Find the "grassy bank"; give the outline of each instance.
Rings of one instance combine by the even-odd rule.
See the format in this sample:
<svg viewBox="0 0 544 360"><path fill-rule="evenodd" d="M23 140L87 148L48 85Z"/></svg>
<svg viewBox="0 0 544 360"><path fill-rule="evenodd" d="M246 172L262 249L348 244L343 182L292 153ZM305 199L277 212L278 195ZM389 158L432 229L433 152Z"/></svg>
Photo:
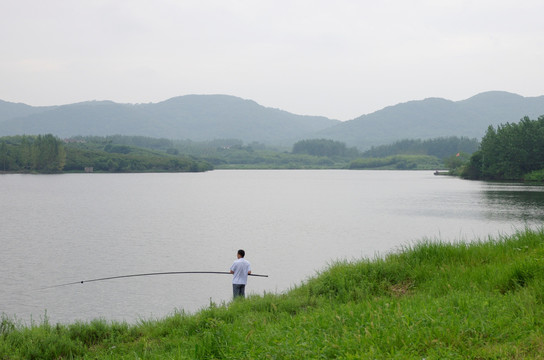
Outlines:
<svg viewBox="0 0 544 360"><path fill-rule="evenodd" d="M191 316L180 312L159 320L142 321L134 325L97 320L92 322L63 325L44 323L24 327L3 316L0 328L0 359L89 358L120 359L303 359L307 358L344 359L544 359L544 230L521 232L511 236L470 243L442 244L432 241L423 241L400 252L377 259L337 263L286 294L266 294L223 305L213 305Z"/></svg>

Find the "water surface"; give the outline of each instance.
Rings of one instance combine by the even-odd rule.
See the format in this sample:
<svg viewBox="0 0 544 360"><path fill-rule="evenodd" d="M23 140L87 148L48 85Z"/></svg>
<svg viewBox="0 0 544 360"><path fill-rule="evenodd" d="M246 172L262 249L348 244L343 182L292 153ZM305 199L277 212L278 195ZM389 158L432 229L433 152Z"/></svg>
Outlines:
<svg viewBox="0 0 544 360"><path fill-rule="evenodd" d="M484 239L491 235L514 233L519 228L540 226L544 218L544 192L542 187L507 183L487 183L434 175L430 172L402 171L286 170L222 170L203 173L141 174L0 175L0 204L1 234L0 311L25 321L41 321L46 311L51 322L70 322L101 317L110 320L136 321L142 318L162 317L178 309L192 312L213 302L229 301L232 293L230 275L175 275L135 278L80 284L41 290L47 286L95 278L138 273L173 271L228 271L238 248L244 248L255 273L268 274L270 278L249 278L248 293L282 292L312 276L337 259L355 259L390 252L424 238L448 241Z"/></svg>

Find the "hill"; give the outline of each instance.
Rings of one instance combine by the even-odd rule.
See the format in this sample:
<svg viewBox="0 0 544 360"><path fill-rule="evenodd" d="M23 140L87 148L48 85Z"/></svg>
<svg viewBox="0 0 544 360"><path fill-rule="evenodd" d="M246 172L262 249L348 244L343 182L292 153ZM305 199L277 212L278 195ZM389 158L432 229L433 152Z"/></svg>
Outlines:
<svg viewBox="0 0 544 360"><path fill-rule="evenodd" d="M424 100L412 101L388 107L373 113L348 121L340 123L330 128L319 131L317 136L345 142L348 146L355 146L362 150L375 146L392 143L401 139L425 139L455 136L481 139L490 124L494 126L510 122L516 122L525 116L536 118L544 113L544 96L536 97L526 97L506 92L494 91L479 94L468 99L456 102L438 98L429 98Z"/></svg>
<svg viewBox="0 0 544 360"><path fill-rule="evenodd" d="M150 137L176 139L188 139L196 141L231 138L238 139L248 142L279 143L291 143L302 137L333 125L340 122L323 117L295 115L282 110L264 107L253 101L225 95L188 95L170 99L159 103L141 104L120 104L109 101L93 101L53 107L37 108L4 102L0 103L0 136L23 134L40 134L49 133L61 137L81 136L134 135Z"/></svg>
<svg viewBox="0 0 544 360"><path fill-rule="evenodd" d="M0 101L0 136L24 134L30 135L50 133L60 137L85 136L132 135L183 140L206 141L217 139L238 139L247 143L258 142L269 145L290 146L299 140L310 139L329 139L343 142L360 150L366 150L374 146L388 144L404 139L425 139L455 136L481 139L489 125L494 126L508 122L516 122L525 116L536 118L544 113L544 97L526 97L506 92L494 91L479 94L468 99L456 102L439 98L432 98L398 104L349 121L343 122L322 117L297 115L281 110L262 106L253 101L225 95L190 95L173 98L159 103L139 104L120 104L109 101L93 101L59 106L37 107Z"/></svg>
<svg viewBox="0 0 544 360"><path fill-rule="evenodd" d="M163 319L140 321L134 325L98 319L89 323L51 324L46 320L27 328L3 315L0 330L0 359L108 358L115 359L154 358L190 359L544 359L544 230L536 231L527 230L508 237L453 244L427 240L381 259L339 262L297 287L283 294L268 293L219 305L213 304L195 314L177 312Z"/></svg>
<svg viewBox="0 0 544 360"><path fill-rule="evenodd" d="M20 103L13 103L0 100L0 123L14 118L23 117L38 113L54 108L55 107L35 107L28 105Z"/></svg>

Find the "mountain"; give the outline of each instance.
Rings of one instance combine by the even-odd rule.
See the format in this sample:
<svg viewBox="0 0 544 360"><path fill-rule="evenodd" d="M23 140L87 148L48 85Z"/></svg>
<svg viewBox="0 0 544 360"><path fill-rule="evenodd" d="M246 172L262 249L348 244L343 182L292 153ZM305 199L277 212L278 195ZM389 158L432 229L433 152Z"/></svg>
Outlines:
<svg viewBox="0 0 544 360"><path fill-rule="evenodd" d="M49 107L35 107L28 105L20 103L13 103L0 100L0 123L3 121L18 117L22 117L45 111ZM52 106L48 109L53 108Z"/></svg>
<svg viewBox="0 0 544 360"><path fill-rule="evenodd" d="M525 97L507 92L493 91L479 94L465 100L456 102L439 98L430 98L423 100L406 102L377 111L317 132L316 137L321 137L341 141L351 146L355 146L362 150L378 145L387 144L403 139L417 138L424 139L453 136L462 136L480 139L485 133L489 125L495 126L509 122L515 123L525 116L535 119L544 114L544 96L536 97Z"/></svg>
<svg viewBox="0 0 544 360"><path fill-rule="evenodd" d="M189 139L197 141L229 138L240 139L246 142L256 141L265 143L288 144L321 130L339 123L339 121L317 116L301 116L277 109L264 107L253 101L225 95L188 95L170 99L159 103L141 104L120 104L109 101L93 101L53 107L39 108L4 102L0 103L0 136L20 134L38 134L51 133L60 137L95 135L100 136L120 134L176 139Z"/></svg>
<svg viewBox="0 0 544 360"><path fill-rule="evenodd" d="M481 139L489 126L517 122L525 116L535 119L544 114L544 97L526 97L506 92L495 91L478 94L468 99L456 102L439 98L431 98L398 104L352 120L343 122L322 117L297 115L281 110L262 106L253 101L225 95L190 95L173 98L159 103L139 104L120 104L109 101L93 101L59 106L37 107L0 101L0 136L20 134L40 134L51 133L60 137L95 135L102 136L120 134L175 139L188 139L196 141L231 138L242 140L247 143L255 141L267 144L290 145L301 139L322 138L337 140L364 150L377 145L389 144L402 139L426 139L439 137L460 136Z"/></svg>

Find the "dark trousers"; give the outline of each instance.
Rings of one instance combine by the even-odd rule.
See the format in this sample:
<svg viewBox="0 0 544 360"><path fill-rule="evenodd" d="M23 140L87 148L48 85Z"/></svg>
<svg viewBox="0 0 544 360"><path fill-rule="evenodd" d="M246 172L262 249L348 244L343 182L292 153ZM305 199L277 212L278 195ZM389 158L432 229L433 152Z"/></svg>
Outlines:
<svg viewBox="0 0 544 360"><path fill-rule="evenodd" d="M239 296L244 297L245 297L245 284L233 284L233 297L236 298Z"/></svg>

